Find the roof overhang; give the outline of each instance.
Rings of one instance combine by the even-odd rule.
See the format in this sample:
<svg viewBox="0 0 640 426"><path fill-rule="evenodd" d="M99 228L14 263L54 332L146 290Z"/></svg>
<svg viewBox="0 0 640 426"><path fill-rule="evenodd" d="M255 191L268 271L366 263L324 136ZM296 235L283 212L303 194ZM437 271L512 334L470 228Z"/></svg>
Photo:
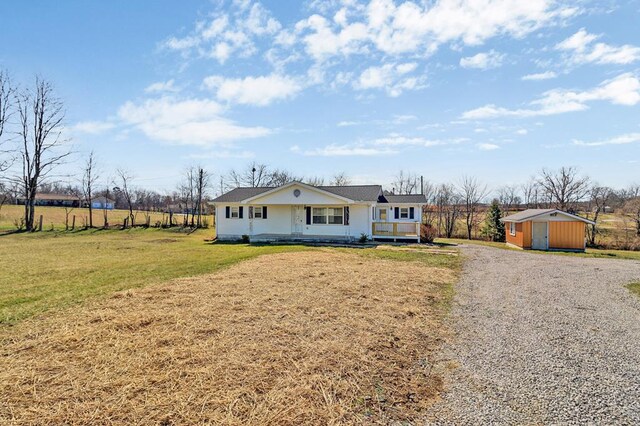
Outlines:
<svg viewBox="0 0 640 426"><path fill-rule="evenodd" d="M595 225L595 222L584 218L561 210L556 209L554 210L541 212L521 219L515 220L509 220L509 217L501 218L500 221L503 222L507 222L520 223L527 222L539 217L547 215L557 215L559 214L588 224Z"/></svg>

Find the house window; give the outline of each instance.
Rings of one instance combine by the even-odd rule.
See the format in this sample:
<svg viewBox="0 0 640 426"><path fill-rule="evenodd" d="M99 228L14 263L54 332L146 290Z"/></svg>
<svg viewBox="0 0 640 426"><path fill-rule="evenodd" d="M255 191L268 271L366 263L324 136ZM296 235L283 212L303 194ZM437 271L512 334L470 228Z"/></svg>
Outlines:
<svg viewBox="0 0 640 426"><path fill-rule="evenodd" d="M515 222L510 222L510 235L515 236L516 234L516 226Z"/></svg>
<svg viewBox="0 0 640 426"><path fill-rule="evenodd" d="M344 211L342 207L336 208L316 207L312 207L312 224L319 224L342 225L344 222Z"/></svg>
<svg viewBox="0 0 640 426"><path fill-rule="evenodd" d="M263 217L263 207L261 206L255 206L254 209L254 218L257 219L262 219Z"/></svg>
<svg viewBox="0 0 640 426"><path fill-rule="evenodd" d="M382 221L386 221L387 219L387 209L385 208L381 208L378 210L379 214L379 220Z"/></svg>
<svg viewBox="0 0 640 426"><path fill-rule="evenodd" d="M409 208L405 207L401 207L403 208L400 208L400 218L403 219L408 219L409 217Z"/></svg>
<svg viewBox="0 0 640 426"><path fill-rule="evenodd" d="M331 224L338 225L342 225L343 223L343 214L344 210L340 207L341 208L328 208L328 223Z"/></svg>
<svg viewBox="0 0 640 426"><path fill-rule="evenodd" d="M231 207L230 212L230 218L234 219L238 219L239 217L239 207L235 206L237 207Z"/></svg>
<svg viewBox="0 0 640 426"><path fill-rule="evenodd" d="M318 208L314 207L312 210L312 223L315 224L327 224L327 209L325 208Z"/></svg>

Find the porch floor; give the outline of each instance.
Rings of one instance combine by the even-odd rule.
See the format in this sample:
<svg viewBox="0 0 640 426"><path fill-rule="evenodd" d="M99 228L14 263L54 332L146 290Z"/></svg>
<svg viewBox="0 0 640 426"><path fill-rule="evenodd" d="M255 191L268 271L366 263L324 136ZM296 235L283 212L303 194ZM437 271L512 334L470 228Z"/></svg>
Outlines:
<svg viewBox="0 0 640 426"><path fill-rule="evenodd" d="M310 235L306 234L302 235L286 234L268 234L258 234L250 236L250 241L254 243L271 242L349 242L354 240L354 238L349 236L340 236L318 235Z"/></svg>

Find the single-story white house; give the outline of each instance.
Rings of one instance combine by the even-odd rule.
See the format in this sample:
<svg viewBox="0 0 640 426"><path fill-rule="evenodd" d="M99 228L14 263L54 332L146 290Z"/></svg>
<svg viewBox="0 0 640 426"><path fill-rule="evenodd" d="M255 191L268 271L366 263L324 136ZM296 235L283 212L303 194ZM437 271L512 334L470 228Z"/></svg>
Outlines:
<svg viewBox="0 0 640 426"><path fill-rule="evenodd" d="M99 196L101 197L96 197L92 199L92 208L96 209L100 209L113 210L115 207L115 201L111 199L107 198L103 196Z"/></svg>
<svg viewBox="0 0 640 426"><path fill-rule="evenodd" d="M357 241L363 234L373 240L386 240L419 241L422 208L426 203L425 195L384 195L381 185L317 186L313 186L299 182L293 182L277 187L246 187L236 188L212 200L216 213L216 237L220 240L238 240L246 236L252 242L287 241Z"/></svg>

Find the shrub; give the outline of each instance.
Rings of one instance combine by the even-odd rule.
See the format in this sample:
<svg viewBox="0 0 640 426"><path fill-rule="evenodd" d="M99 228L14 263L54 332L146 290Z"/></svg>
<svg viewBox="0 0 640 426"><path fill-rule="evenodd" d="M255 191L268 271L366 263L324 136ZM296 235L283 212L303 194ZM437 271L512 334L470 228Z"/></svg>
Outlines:
<svg viewBox="0 0 640 426"><path fill-rule="evenodd" d="M363 244L369 241L370 238L369 237L366 233L361 233L360 237L359 238L359 242Z"/></svg>
<svg viewBox="0 0 640 426"><path fill-rule="evenodd" d="M248 235L244 234L243 236L242 234L241 241L243 243L248 243L246 244L250 243L250 239Z"/></svg>
<svg viewBox="0 0 640 426"><path fill-rule="evenodd" d="M437 235L437 232L435 228L431 225L425 224L421 224L420 229L420 242L423 243L433 243Z"/></svg>

